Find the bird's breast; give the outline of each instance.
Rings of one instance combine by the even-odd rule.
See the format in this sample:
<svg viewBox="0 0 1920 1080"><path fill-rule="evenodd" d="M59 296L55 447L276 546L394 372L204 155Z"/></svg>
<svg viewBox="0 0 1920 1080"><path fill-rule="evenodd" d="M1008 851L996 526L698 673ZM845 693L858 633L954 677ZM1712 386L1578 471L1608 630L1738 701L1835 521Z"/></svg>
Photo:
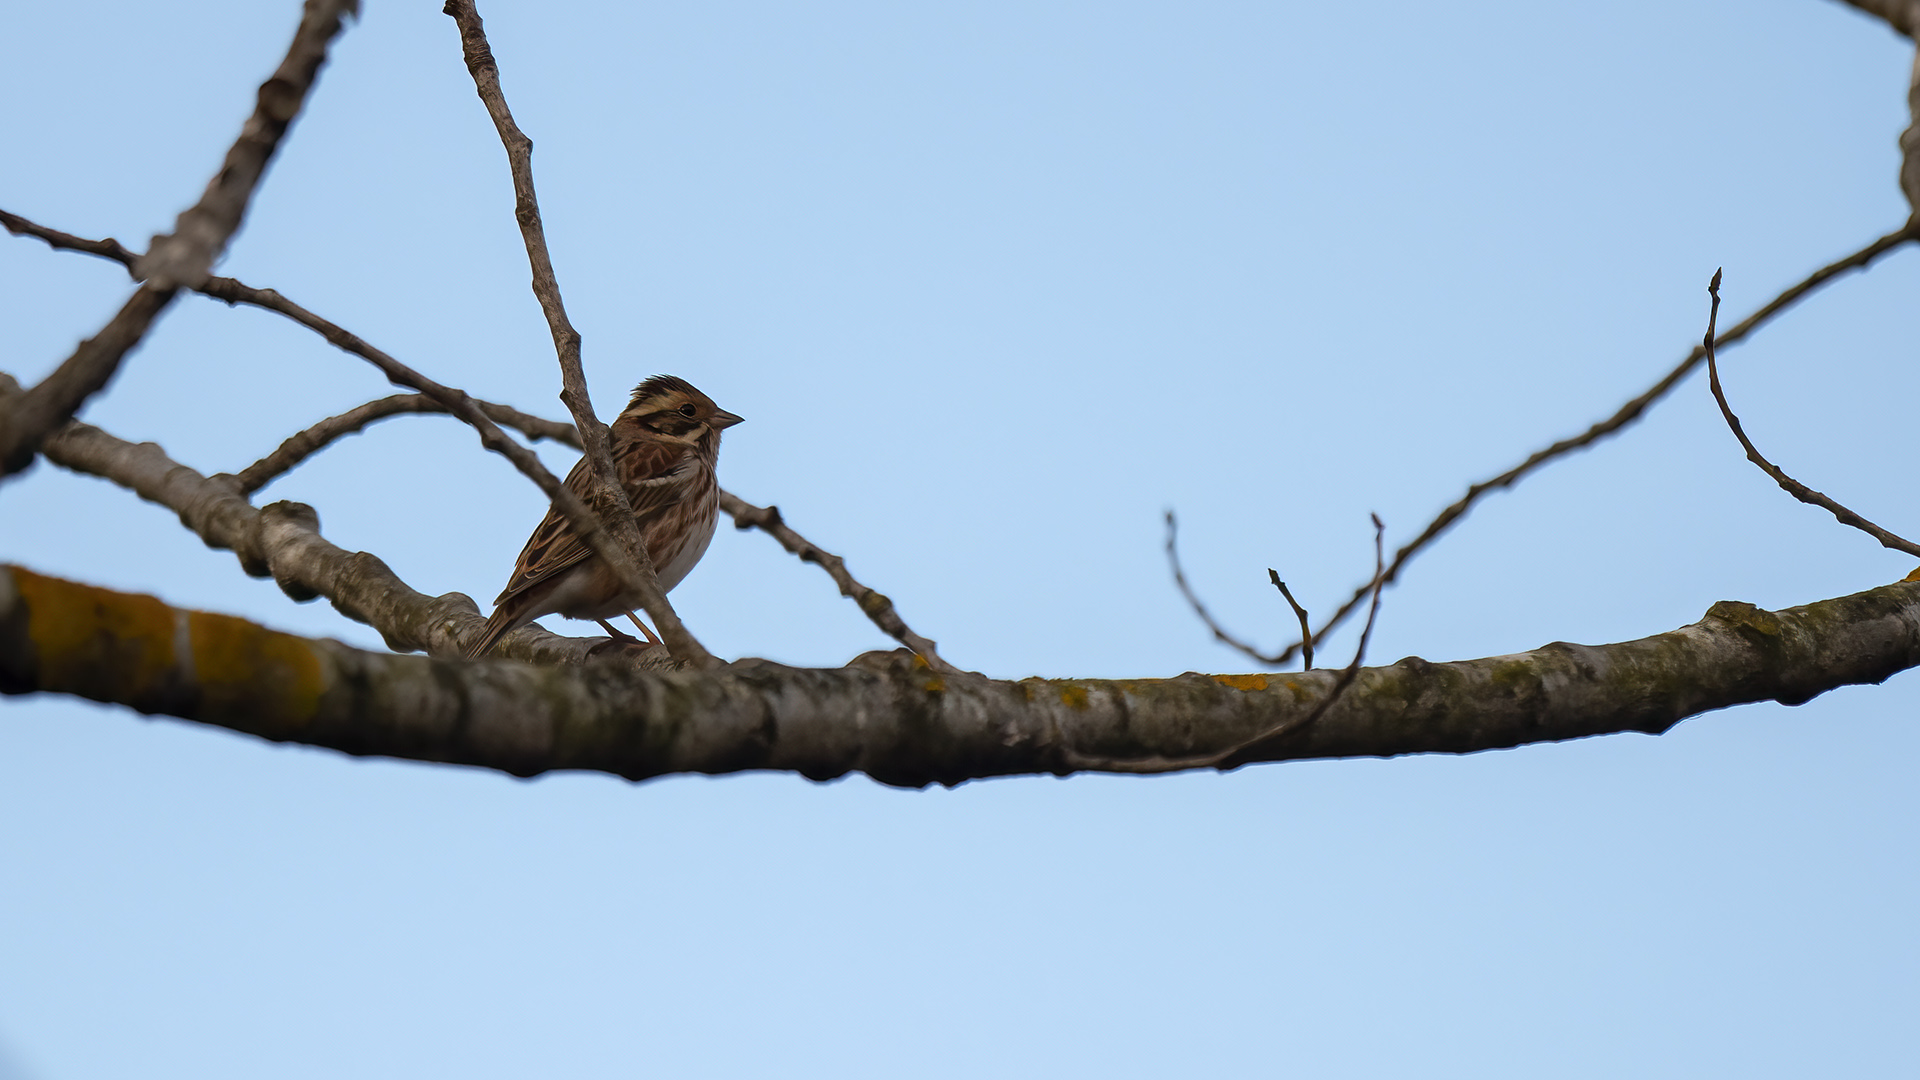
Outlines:
<svg viewBox="0 0 1920 1080"><path fill-rule="evenodd" d="M651 549L649 554L654 557L657 578L662 592L669 591L685 578L704 555L715 532L718 510L718 496L715 488L684 504L690 515L683 525L670 531L657 555ZM676 550L667 550L675 539L680 542Z"/></svg>

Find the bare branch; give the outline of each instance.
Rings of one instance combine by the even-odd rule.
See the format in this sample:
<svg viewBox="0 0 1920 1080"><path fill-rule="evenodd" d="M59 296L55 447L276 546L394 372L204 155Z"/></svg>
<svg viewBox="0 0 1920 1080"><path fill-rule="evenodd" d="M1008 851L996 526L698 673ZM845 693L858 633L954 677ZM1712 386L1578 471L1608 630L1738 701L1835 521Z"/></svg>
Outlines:
<svg viewBox="0 0 1920 1080"><path fill-rule="evenodd" d="M399 414L427 412L445 413L446 409L423 394L406 392L366 403L344 413L330 417L288 438L272 453L233 476L241 494L250 495L337 439L358 432L372 422Z"/></svg>
<svg viewBox="0 0 1920 1080"><path fill-rule="evenodd" d="M1840 522L1870 534L1885 547L1920 557L1920 547L1864 518L1831 498L1796 481L1764 456L1746 434L1725 396L1718 372L1714 344L1714 331L1720 299L1721 270L1717 269L1709 285L1711 300L1709 325L1703 341L1709 371L1709 387L1727 424L1745 450L1748 458L1783 489L1800 501L1829 510Z"/></svg>
<svg viewBox="0 0 1920 1080"><path fill-rule="evenodd" d="M71 421L46 439L42 451L47 460L72 471L102 477L178 514L181 524L211 547L233 551L248 575L272 578L288 596L301 603L323 595L346 617L373 626L393 650L423 650L434 655L460 656L462 642L485 626L472 599L458 592L431 598L412 589L375 555L338 549L320 535L318 517L309 505L282 501L257 509L245 501L233 477L207 477L173 460L155 443L128 443L88 424ZM573 638L554 635L534 625L504 639L499 655L535 663L576 666L614 653L605 637ZM0 371L0 405L21 391L12 376ZM657 651L626 657L642 667L661 666L667 659Z"/></svg>
<svg viewBox="0 0 1920 1080"><path fill-rule="evenodd" d="M79 252L118 262L138 281L138 276L132 273L139 256L123 246L117 239L91 240L42 226L0 208L0 225L13 235L41 239L52 249Z"/></svg>
<svg viewBox="0 0 1920 1080"><path fill-rule="evenodd" d="M338 439L350 435L379 420L403 414L452 414L445 406L420 392L394 395L363 404L347 412L324 419L284 441L281 446L234 477L242 493L250 495ZM481 413L498 424L517 429L532 439L550 438L578 449L578 438L573 426L528 415L510 407L476 399L472 401Z"/></svg>
<svg viewBox="0 0 1920 1080"><path fill-rule="evenodd" d="M525 776L558 769L595 769L637 779L669 774L779 770L823 780L859 771L885 783L915 786L1000 775L1077 772L1085 761L1126 763L1127 771L1173 770L1297 721L1323 701L1339 676L1328 670L1277 675L1184 675L1173 679L999 681L968 673L935 674L907 655L874 655L844 669L808 670L746 660L721 669L645 671L611 665L582 670L389 654L269 631L238 618L183 611L157 601L0 567L0 693L53 692L119 703L277 740L393 757L474 765ZM1696 625L1605 647L1554 643L1528 653L1441 664L1410 657L1388 667L1360 668L1349 691L1311 725L1298 725L1218 768L1259 761L1475 751L1625 731L1659 733L1700 712L1766 699L1795 705L1841 685L1879 682L1920 662L1920 582L1905 582L1777 613L1723 600Z"/></svg>
<svg viewBox="0 0 1920 1080"><path fill-rule="evenodd" d="M724 490L721 494L721 508L734 519L736 527L742 530L757 528L771 536L799 560L820 566L837 584L842 595L852 600L875 625L918 655L936 672L949 673L958 670L941 658L933 641L914 632L897 613L890 598L859 582L847 571L842 557L826 552L786 525L777 506L757 507Z"/></svg>
<svg viewBox="0 0 1920 1080"><path fill-rule="evenodd" d="M515 124L501 88L498 67L484 33L483 23L472 0L448 0L442 10L457 22L467 67L507 151L516 198L515 214L533 273L532 287L550 326L562 375L561 399L573 417L592 476L595 502L608 508L608 531L614 544L597 540L601 530L587 530L569 513L570 520L592 548L641 601L675 658L695 666L710 666L719 662L687 630L659 585L628 500L612 461L609 430L593 411L581 361L581 337L567 317L545 238L531 168L532 141Z"/></svg>
<svg viewBox="0 0 1920 1080"><path fill-rule="evenodd" d="M1909 126L1900 136L1898 142L1902 152L1902 163L1899 175L1900 185L1916 221L1920 221L1920 47L1917 46L1907 94L1911 121ZM1920 6L1920 0L1916 0L1916 6Z"/></svg>
<svg viewBox="0 0 1920 1080"><path fill-rule="evenodd" d="M1308 612L1294 597L1285 583L1273 568L1269 568L1270 579L1295 613L1300 625L1303 669L1308 670L1313 669L1314 647L1312 639ZM1379 567L1376 571L1376 581L1379 576Z"/></svg>
<svg viewBox="0 0 1920 1080"><path fill-rule="evenodd" d="M1409 560L1459 521L1476 502L1493 490L1509 487L1549 462L1612 435L1638 420L1652 404L1661 399L1707 356L1704 348L1696 345L1686 358L1648 389L1581 434L1546 447L1502 474L1470 486L1465 495L1440 513L1419 535L1398 550L1386 569L1385 584L1393 584ZM1920 215L1899 229L1879 238L1857 251L1818 270L1789 288L1718 338L1716 344L1722 348L1740 341L1800 299L1845 272L1865 268L1877 258L1920 237ZM1316 642L1343 622L1367 597L1374 583L1361 584L1312 636ZM1269 663L1283 663L1292 656L1297 646L1282 651Z"/></svg>
<svg viewBox="0 0 1920 1080"><path fill-rule="evenodd" d="M1384 525L1377 514L1371 514L1370 519L1375 531L1376 566L1373 581L1372 598L1366 620L1352 659L1324 700L1297 727L1310 726L1328 711L1340 698L1352 684L1364 659L1376 623L1384 580ZM1227 758L1240 759L1254 742L1235 749ZM1283 729L1254 741L1261 742L1292 729Z"/></svg>
<svg viewBox="0 0 1920 1080"><path fill-rule="evenodd" d="M1165 547L1176 585L1195 613L1212 632L1216 639L1242 653L1257 663L1276 665L1284 664L1302 647L1298 642L1275 655L1264 654L1255 647L1231 634L1216 621L1192 588L1185 576L1177 551L1177 521L1173 510L1165 512L1167 535ZM1271 568L1269 573L1278 579Z"/></svg>
<svg viewBox="0 0 1920 1080"><path fill-rule="evenodd" d="M198 202L179 215L172 233L155 237L137 275L145 281L98 334L86 340L47 378L17 398L0 419L0 477L28 467L42 439L69 419L93 395L106 386L129 351L136 347L156 318L175 298L179 289L202 280L241 223L253 193L290 124L298 114L346 14L357 10L356 0L307 0L299 28L280 66L258 90L255 108Z"/></svg>
<svg viewBox="0 0 1920 1080"><path fill-rule="evenodd" d="M1353 684L1359 673L1377 620L1384 574L1384 525L1376 513L1369 516L1375 532L1374 543L1376 556L1372 598L1367 618L1353 656L1348 666L1342 670L1331 689L1305 717L1279 725L1216 755L1215 759L1206 763L1208 767L1233 767L1259 759L1258 748L1262 745L1315 724L1337 703Z"/></svg>
<svg viewBox="0 0 1920 1080"><path fill-rule="evenodd" d="M1372 604L1353 657L1312 711L1303 716L1290 717L1272 727L1216 752L1184 759L1169 759L1157 755L1142 759L1076 757L1077 768L1132 773L1155 773L1196 768L1231 768L1258 759L1259 747L1313 725L1338 702L1357 677L1376 622L1384 567L1384 526L1378 514L1369 516L1374 529L1375 565ZM1306 613L1294 600L1274 571L1269 569L1271 578L1294 608L1305 629ZM1312 644L1307 643L1302 646L1306 654L1304 668L1311 672ZM1169 514L1169 552L1171 558L1172 522Z"/></svg>
<svg viewBox="0 0 1920 1080"><path fill-rule="evenodd" d="M1920 0L1840 0L1848 5L1886 21L1893 30L1910 38L1920 37Z"/></svg>
<svg viewBox="0 0 1920 1080"><path fill-rule="evenodd" d="M176 287L157 288L141 285L96 336L87 339L42 382L18 396L12 408L0 416L0 478L28 468L47 433L69 420L85 401L106 386L124 357L138 344L159 314L176 298Z"/></svg>

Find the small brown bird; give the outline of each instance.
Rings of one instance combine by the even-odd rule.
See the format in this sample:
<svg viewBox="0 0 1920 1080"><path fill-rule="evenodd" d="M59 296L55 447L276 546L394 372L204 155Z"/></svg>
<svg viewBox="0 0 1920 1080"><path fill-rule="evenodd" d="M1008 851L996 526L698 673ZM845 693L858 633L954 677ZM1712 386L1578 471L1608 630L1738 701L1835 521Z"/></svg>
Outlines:
<svg viewBox="0 0 1920 1080"><path fill-rule="evenodd" d="M612 459L663 593L682 581L706 551L716 527L719 491L715 469L722 430L742 421L680 378L657 374L638 385L629 404L610 425ZM528 541L482 635L466 651L468 657L482 657L505 635L546 614L599 621L615 638L628 638L606 620L623 612L653 640L653 634L632 615L639 598L624 591L607 565L592 553L562 513L552 507ZM590 467L584 457L569 473L565 486L590 504Z"/></svg>

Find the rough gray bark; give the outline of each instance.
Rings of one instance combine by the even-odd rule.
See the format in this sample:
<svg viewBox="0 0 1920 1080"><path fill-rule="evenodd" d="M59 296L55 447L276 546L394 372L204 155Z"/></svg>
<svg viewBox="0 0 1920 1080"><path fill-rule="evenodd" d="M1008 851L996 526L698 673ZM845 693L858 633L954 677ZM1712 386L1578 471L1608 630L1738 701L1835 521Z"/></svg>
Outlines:
<svg viewBox="0 0 1920 1080"><path fill-rule="evenodd" d="M1597 647L1557 643L1521 654L1450 663L1412 659L1360 671L1348 693L1307 724L1340 675L1328 670L1272 675L1184 675L1169 679L1000 681L969 673L937 674L907 653L872 654L843 669L796 669L757 660L701 671L639 671L624 663L565 667L385 654L270 631L234 617L175 610L150 597L115 593L0 566L0 691L76 694L256 735L361 754L480 766L525 776L558 769L599 770L635 779L685 772L791 771L819 780L858 771L884 783L913 786L1016 774L1097 771L1149 773L1295 759L1474 751L1617 732L1662 733L1687 716L1761 699L1797 704L1840 685L1877 682L1920 663L1920 580L1778 612L1721 601L1698 623L1635 641Z"/></svg>

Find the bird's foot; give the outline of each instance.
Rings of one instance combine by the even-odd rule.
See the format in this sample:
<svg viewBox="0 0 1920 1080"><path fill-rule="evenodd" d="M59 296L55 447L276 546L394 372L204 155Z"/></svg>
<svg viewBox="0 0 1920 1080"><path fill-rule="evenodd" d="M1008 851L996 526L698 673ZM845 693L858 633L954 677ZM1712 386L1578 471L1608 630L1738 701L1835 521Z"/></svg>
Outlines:
<svg viewBox="0 0 1920 1080"><path fill-rule="evenodd" d="M628 611L625 616L644 634L649 645L659 645L663 642L647 625L640 620L634 612Z"/></svg>
<svg viewBox="0 0 1920 1080"><path fill-rule="evenodd" d="M637 639L616 627L604 618L597 621L613 640L613 642L623 645L634 645L643 647L649 647L651 643Z"/></svg>

